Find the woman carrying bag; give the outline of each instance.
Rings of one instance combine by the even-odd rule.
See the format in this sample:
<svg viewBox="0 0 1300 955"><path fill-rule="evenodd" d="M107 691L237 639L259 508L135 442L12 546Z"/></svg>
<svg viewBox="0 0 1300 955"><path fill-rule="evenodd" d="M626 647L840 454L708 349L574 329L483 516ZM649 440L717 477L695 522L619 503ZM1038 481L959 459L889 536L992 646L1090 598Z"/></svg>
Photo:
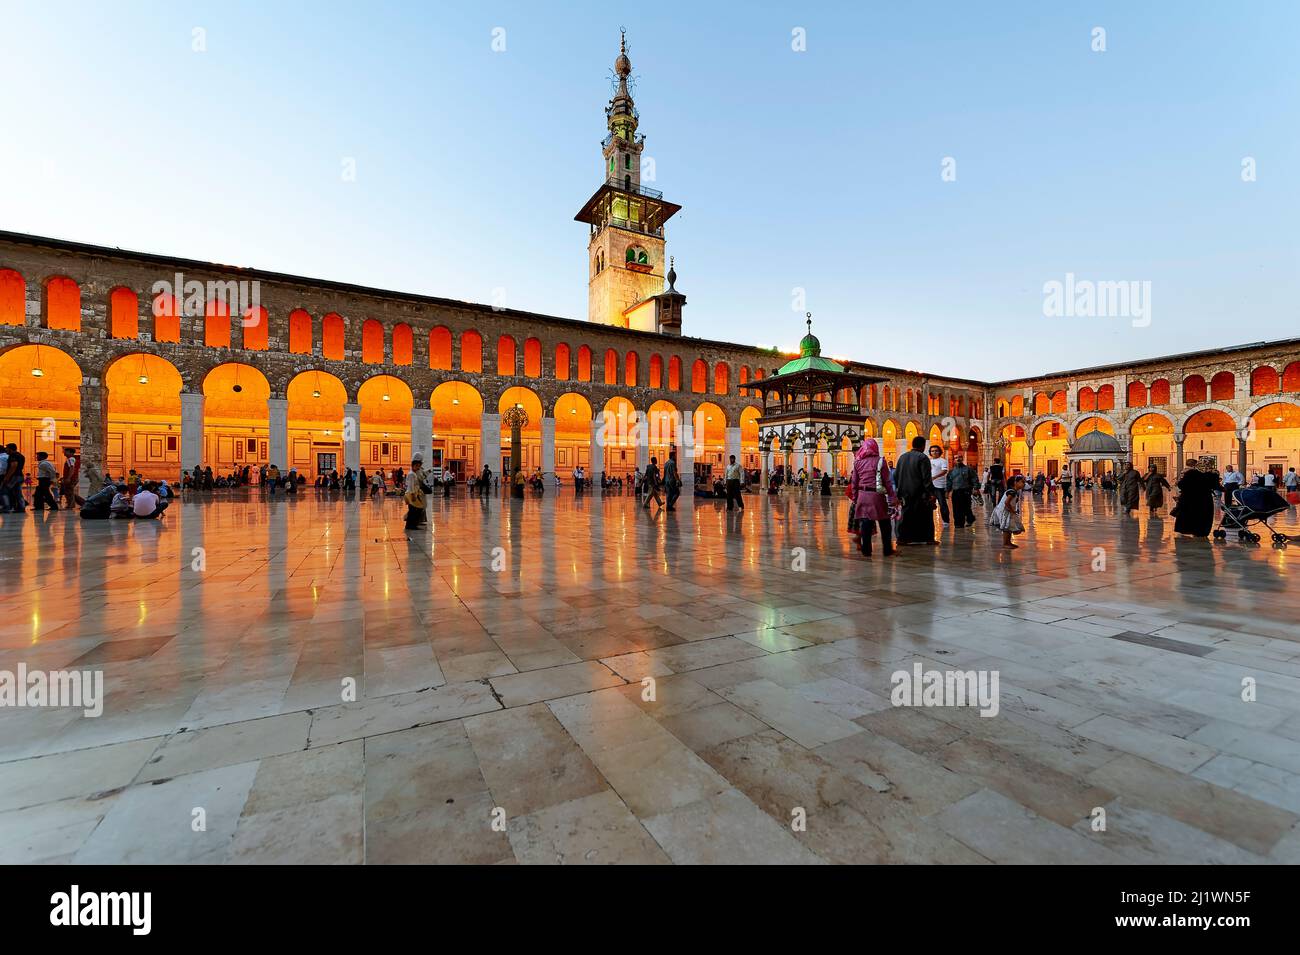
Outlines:
<svg viewBox="0 0 1300 955"><path fill-rule="evenodd" d="M427 518L426 511L426 495L430 489L425 482L425 476L420 455L412 459L410 472L406 475L404 500L408 508L405 521L405 529L410 530L417 529L424 524Z"/></svg>

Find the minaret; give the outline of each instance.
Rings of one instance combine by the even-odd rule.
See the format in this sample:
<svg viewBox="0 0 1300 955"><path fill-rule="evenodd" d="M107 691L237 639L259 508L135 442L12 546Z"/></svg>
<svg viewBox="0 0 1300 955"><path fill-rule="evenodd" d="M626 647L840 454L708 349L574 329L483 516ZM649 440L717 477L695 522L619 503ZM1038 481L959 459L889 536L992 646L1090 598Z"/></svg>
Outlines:
<svg viewBox="0 0 1300 955"><path fill-rule="evenodd" d="M627 83L632 70L624 36L613 68L616 78L614 94L606 108L608 134L602 143L602 184L574 218L589 225L589 320L593 322L680 335L680 309L675 327L662 327L654 301L664 290L665 222L682 207L663 200L662 193L641 184L644 136L637 133L639 118Z"/></svg>

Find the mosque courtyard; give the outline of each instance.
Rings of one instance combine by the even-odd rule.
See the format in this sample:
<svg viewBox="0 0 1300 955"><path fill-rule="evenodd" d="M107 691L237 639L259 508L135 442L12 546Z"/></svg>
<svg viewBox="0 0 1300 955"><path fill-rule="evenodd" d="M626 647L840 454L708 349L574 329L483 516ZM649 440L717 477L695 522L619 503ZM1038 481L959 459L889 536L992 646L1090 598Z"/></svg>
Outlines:
<svg viewBox="0 0 1300 955"><path fill-rule="evenodd" d="M1123 515L1111 494L1087 491L1065 509L1056 497L1034 505L1018 550L1004 551L988 528L943 529L938 546L864 559L849 545L844 497L750 496L742 514L705 498L649 514L629 495L574 497L570 488L536 499L430 498L430 525L407 540L398 499L356 501L314 493L268 502L255 492L216 491L173 504L162 522L82 521L70 512L0 516L0 671L102 670L103 715L62 707L0 708L0 862L153 863L1138 863L1300 862L1300 603L1286 580L1293 551L1262 544L1175 539L1171 518ZM894 706L893 674L921 669L997 674L995 713L972 706ZM1293 508L1278 529L1300 534Z"/></svg>

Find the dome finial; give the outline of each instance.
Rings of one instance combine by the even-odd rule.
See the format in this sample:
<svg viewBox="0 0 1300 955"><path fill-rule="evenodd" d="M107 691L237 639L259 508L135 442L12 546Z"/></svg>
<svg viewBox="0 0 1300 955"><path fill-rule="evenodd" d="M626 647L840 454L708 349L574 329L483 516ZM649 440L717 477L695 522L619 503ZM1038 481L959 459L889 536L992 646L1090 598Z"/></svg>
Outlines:
<svg viewBox="0 0 1300 955"><path fill-rule="evenodd" d="M805 312L806 317L807 333L800 343L800 351L801 357L820 357L820 341L811 333L811 312Z"/></svg>
<svg viewBox="0 0 1300 955"><path fill-rule="evenodd" d="M631 63L626 51L626 40L625 29L620 28L620 52L615 62L615 73L621 80L625 80L631 74Z"/></svg>

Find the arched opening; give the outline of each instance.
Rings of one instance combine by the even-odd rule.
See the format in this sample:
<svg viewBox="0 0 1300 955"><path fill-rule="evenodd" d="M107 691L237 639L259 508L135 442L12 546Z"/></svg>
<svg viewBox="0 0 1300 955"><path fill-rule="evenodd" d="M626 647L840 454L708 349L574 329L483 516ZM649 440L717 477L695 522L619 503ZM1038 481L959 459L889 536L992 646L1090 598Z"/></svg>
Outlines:
<svg viewBox="0 0 1300 955"><path fill-rule="evenodd" d="M692 363L691 382L691 392L699 394L707 393L708 388L708 367L706 362L702 359L697 359Z"/></svg>
<svg viewBox="0 0 1300 955"><path fill-rule="evenodd" d="M26 288L24 279L20 273L11 269L0 269L0 325L12 325L21 326L26 324Z"/></svg>
<svg viewBox="0 0 1300 955"><path fill-rule="evenodd" d="M1049 413L1050 405L1050 397L1045 393L1040 392L1035 394L1033 399L1034 409L1033 413L1036 415L1044 415ZM930 413L934 413L932 409Z"/></svg>
<svg viewBox="0 0 1300 955"><path fill-rule="evenodd" d="M1183 403L1189 405L1198 404L1206 402L1208 395L1208 391L1205 379L1199 375L1190 375L1183 380Z"/></svg>
<svg viewBox="0 0 1300 955"><path fill-rule="evenodd" d="M617 396L609 400L602 410L601 434L604 442L604 470L607 476L628 479L636 467L636 410L627 398Z"/></svg>
<svg viewBox="0 0 1300 955"><path fill-rule="evenodd" d="M1093 431L1099 431L1113 436L1115 432L1113 427L1107 419L1099 416L1094 416L1081 420L1075 428L1075 439Z"/></svg>
<svg viewBox="0 0 1300 955"><path fill-rule="evenodd" d="M385 334L383 326L379 321L372 319L365 319L362 325L362 362L369 364L380 364L384 362L385 344Z"/></svg>
<svg viewBox="0 0 1300 955"><path fill-rule="evenodd" d="M742 409L740 418L741 440L741 449L740 462L745 469L751 471L761 469L761 463L758 421L761 417L761 410L753 406L748 406Z"/></svg>
<svg viewBox="0 0 1300 955"><path fill-rule="evenodd" d="M483 464L481 431L484 403L481 395L473 386L461 381L447 381L434 388L430 401L433 417L432 461L427 464L448 469L459 479L481 472ZM499 462L487 462L493 469Z"/></svg>
<svg viewBox="0 0 1300 955"><path fill-rule="evenodd" d="M1053 393L1051 401L1051 412L1054 414L1065 414L1067 410L1067 392L1062 389ZM957 410L960 415L960 404Z"/></svg>
<svg viewBox="0 0 1300 955"><path fill-rule="evenodd" d="M1127 388L1126 405L1130 408L1143 407L1147 405L1147 391L1145 385L1139 381L1133 381L1128 384Z"/></svg>
<svg viewBox="0 0 1300 955"><path fill-rule="evenodd" d="M661 355L655 354L650 357L649 366L648 387L656 390L664 388L663 375L663 361Z"/></svg>
<svg viewBox="0 0 1300 955"><path fill-rule="evenodd" d="M154 341L161 343L180 343L180 308L176 299L169 294L161 293L155 296L152 307L154 318Z"/></svg>
<svg viewBox="0 0 1300 955"><path fill-rule="evenodd" d="M345 356L345 323L343 318L337 314L332 312L323 316L321 325L322 333L322 356L330 360L343 360ZM382 341L380 348L382 357Z"/></svg>
<svg viewBox="0 0 1300 955"><path fill-rule="evenodd" d="M289 352L296 354L308 354L312 353L313 337L312 320L310 315L305 309L295 309L288 315L289 339Z"/></svg>
<svg viewBox="0 0 1300 955"><path fill-rule="evenodd" d="M80 393L83 375L75 360L58 348L46 345L17 345L0 353L0 444L15 443L27 460L23 470L30 476L36 473L36 452L45 450L61 473L65 448L77 449L79 445Z"/></svg>
<svg viewBox="0 0 1300 955"><path fill-rule="evenodd" d="M682 363L680 357L671 355L669 363L668 388L670 391L679 392L682 388Z"/></svg>
<svg viewBox="0 0 1300 955"><path fill-rule="evenodd" d="M637 386L638 382L638 361L637 352L630 351L625 354L624 361L624 385L629 388L633 388Z"/></svg>
<svg viewBox="0 0 1300 955"><path fill-rule="evenodd" d="M592 373L591 367L592 363L592 353L590 347L583 345L579 347L577 364L578 380L582 382L590 382Z"/></svg>
<svg viewBox="0 0 1300 955"><path fill-rule="evenodd" d="M1024 400L1022 395L1016 395L1011 399L1010 412L1011 416L1020 417L1024 415Z"/></svg>
<svg viewBox="0 0 1300 955"><path fill-rule="evenodd" d="M1237 436L1235 423L1227 414L1217 409L1204 409L1191 415L1184 424L1184 462L1198 461L1202 468L1211 468L1220 472L1227 464L1237 464Z"/></svg>
<svg viewBox="0 0 1300 955"><path fill-rule="evenodd" d="M999 435L999 450L994 455L1002 458L1006 475L1027 474L1028 464L1028 448L1025 429L1018 425L1008 425L1003 427Z"/></svg>
<svg viewBox="0 0 1300 955"><path fill-rule="evenodd" d="M557 380L568 380L570 376L570 370L571 352L570 348L567 344L561 343L555 347L555 370L554 375Z"/></svg>
<svg viewBox="0 0 1300 955"><path fill-rule="evenodd" d="M360 406L359 436L360 446L360 466L370 472L379 467L389 472L396 468L409 466L411 452L411 413L413 406L413 396L409 387L399 378L389 375L378 375L364 382L358 390L357 402Z"/></svg>
<svg viewBox="0 0 1300 955"><path fill-rule="evenodd" d="M64 276L54 276L47 280L44 287L43 327L53 329L79 331L81 324L81 301L80 288L76 282Z"/></svg>
<svg viewBox="0 0 1300 955"><path fill-rule="evenodd" d="M567 479L577 466L588 470L588 478L598 481L599 475L590 474L593 409L586 397L569 391L558 398L554 407L555 427L555 458L556 473Z"/></svg>
<svg viewBox="0 0 1300 955"><path fill-rule="evenodd" d="M705 483L711 483L714 478L721 478L724 472L726 431L728 421L725 411L715 403L705 401L698 406L692 416L696 480Z"/></svg>
<svg viewBox="0 0 1300 955"><path fill-rule="evenodd" d="M1171 387L1168 379L1160 378L1152 382L1149 399L1152 406L1162 406L1169 405L1171 401Z"/></svg>
<svg viewBox="0 0 1300 955"><path fill-rule="evenodd" d="M1176 448L1173 438L1173 425L1164 415L1148 413L1135 418L1130 427L1130 440L1131 458L1135 467L1144 474L1154 464L1159 473L1176 483Z"/></svg>
<svg viewBox="0 0 1300 955"><path fill-rule="evenodd" d="M746 386L749 381L749 370L747 365L741 365L738 370L738 393L743 397L747 397L749 392Z"/></svg>
<svg viewBox="0 0 1300 955"><path fill-rule="evenodd" d="M407 323L399 323L394 326L392 334L392 363L397 366L409 366L413 364L414 358L414 346L413 331Z"/></svg>
<svg viewBox="0 0 1300 955"><path fill-rule="evenodd" d="M725 395L729 393L730 387L730 375L729 366L724 362L720 362L714 366L714 393L720 395Z"/></svg>
<svg viewBox="0 0 1300 955"><path fill-rule="evenodd" d="M1300 391L1300 361L1293 362L1286 366L1282 376L1282 389L1287 392L1295 392Z"/></svg>
<svg viewBox="0 0 1300 955"><path fill-rule="evenodd" d="M676 448L682 423L682 415L676 405L666 400L658 400L653 403L648 410L646 419L649 456L656 458L661 472L670 452Z"/></svg>
<svg viewBox="0 0 1300 955"><path fill-rule="evenodd" d="M541 430L542 408L540 399L534 391L521 385L506 389L498 403L498 413L504 414L508 408L520 407L527 413L528 423L521 430L521 468L526 476L530 476L541 469ZM501 422L501 459L494 463L500 466L499 474L509 474L512 443L511 429Z"/></svg>
<svg viewBox="0 0 1300 955"><path fill-rule="evenodd" d="M540 377L542 372L542 364L541 343L537 338L526 338L524 349L524 376L536 378Z"/></svg>
<svg viewBox="0 0 1300 955"><path fill-rule="evenodd" d="M139 335L139 309L138 296L130 289L119 286L109 292L109 327L110 337L117 339L137 339Z"/></svg>
<svg viewBox="0 0 1300 955"><path fill-rule="evenodd" d="M1278 374L1271 366L1261 366L1254 369L1251 374L1251 396L1275 394L1280 391L1280 379Z"/></svg>
<svg viewBox="0 0 1300 955"><path fill-rule="evenodd" d="M231 324L229 306L225 301L217 299L206 302L204 316L204 343L206 347L219 348L231 348Z"/></svg>
<svg viewBox="0 0 1300 955"><path fill-rule="evenodd" d="M266 309L261 306L249 306L242 317L242 345L244 350L251 351L267 351L269 346L269 317Z"/></svg>
<svg viewBox="0 0 1300 955"><path fill-rule="evenodd" d="M232 362L214 367L203 379L202 390L205 397L203 408L204 430L203 465L212 467L215 476L227 476L238 469L249 468L249 483L257 483L259 467L269 464L269 412L267 403L271 393L270 385L263 373L250 365Z"/></svg>
<svg viewBox="0 0 1300 955"><path fill-rule="evenodd" d="M119 479L133 469L151 479L178 480L181 468L181 393L184 381L176 367L168 361L153 355L134 353L117 358L104 372L104 385L107 391L107 441L105 451L105 469Z"/></svg>
<svg viewBox="0 0 1300 955"><path fill-rule="evenodd" d="M1256 473L1262 474L1272 471L1279 479L1293 468L1300 472L1300 406L1289 401L1268 404L1256 410L1251 416L1245 429L1247 461L1247 480L1253 480Z"/></svg>
<svg viewBox="0 0 1300 955"><path fill-rule="evenodd" d="M1215 401L1231 401L1235 396L1235 377L1231 372L1223 371L1214 375L1210 383L1210 400Z"/></svg>
<svg viewBox="0 0 1300 955"><path fill-rule="evenodd" d="M462 371L469 373L482 373L482 338L480 334L474 331L466 331L461 334L461 348L460 367Z"/></svg>
<svg viewBox="0 0 1300 955"><path fill-rule="evenodd" d="M450 329L444 326L436 326L429 332L429 367L438 370L452 370L452 335Z"/></svg>
<svg viewBox="0 0 1300 955"><path fill-rule="evenodd" d="M981 465L982 433L980 429L972 426L968 433L965 454L966 463L977 470Z"/></svg>
<svg viewBox="0 0 1300 955"><path fill-rule="evenodd" d="M510 377L516 375L516 343L512 336L503 335L498 338L497 351L497 376Z"/></svg>
<svg viewBox="0 0 1300 955"><path fill-rule="evenodd" d="M609 385L618 385L618 355L616 351L612 349L606 349L604 359L604 384Z"/></svg>
<svg viewBox="0 0 1300 955"><path fill-rule="evenodd" d="M313 370L300 373L291 380L286 391L287 405L288 457L286 462L270 461L284 472L295 467L299 474L310 482L320 475L338 470L341 474L345 466L343 440L345 406L348 402L347 392L341 380L327 372Z"/></svg>
<svg viewBox="0 0 1300 955"><path fill-rule="evenodd" d="M881 454L891 466L900 452L899 445L899 431L897 423L891 419L886 419L881 428L880 448Z"/></svg>
<svg viewBox="0 0 1300 955"><path fill-rule="evenodd" d="M1066 452L1069 446L1067 430L1058 422L1053 421L1040 424L1034 430L1034 459L1033 464L1034 476L1041 472L1050 479L1056 477L1060 472L1066 460Z"/></svg>
<svg viewBox="0 0 1300 955"><path fill-rule="evenodd" d="M1113 410L1115 406L1115 394L1113 385L1103 385L1098 389L1097 410L1102 411Z"/></svg>

